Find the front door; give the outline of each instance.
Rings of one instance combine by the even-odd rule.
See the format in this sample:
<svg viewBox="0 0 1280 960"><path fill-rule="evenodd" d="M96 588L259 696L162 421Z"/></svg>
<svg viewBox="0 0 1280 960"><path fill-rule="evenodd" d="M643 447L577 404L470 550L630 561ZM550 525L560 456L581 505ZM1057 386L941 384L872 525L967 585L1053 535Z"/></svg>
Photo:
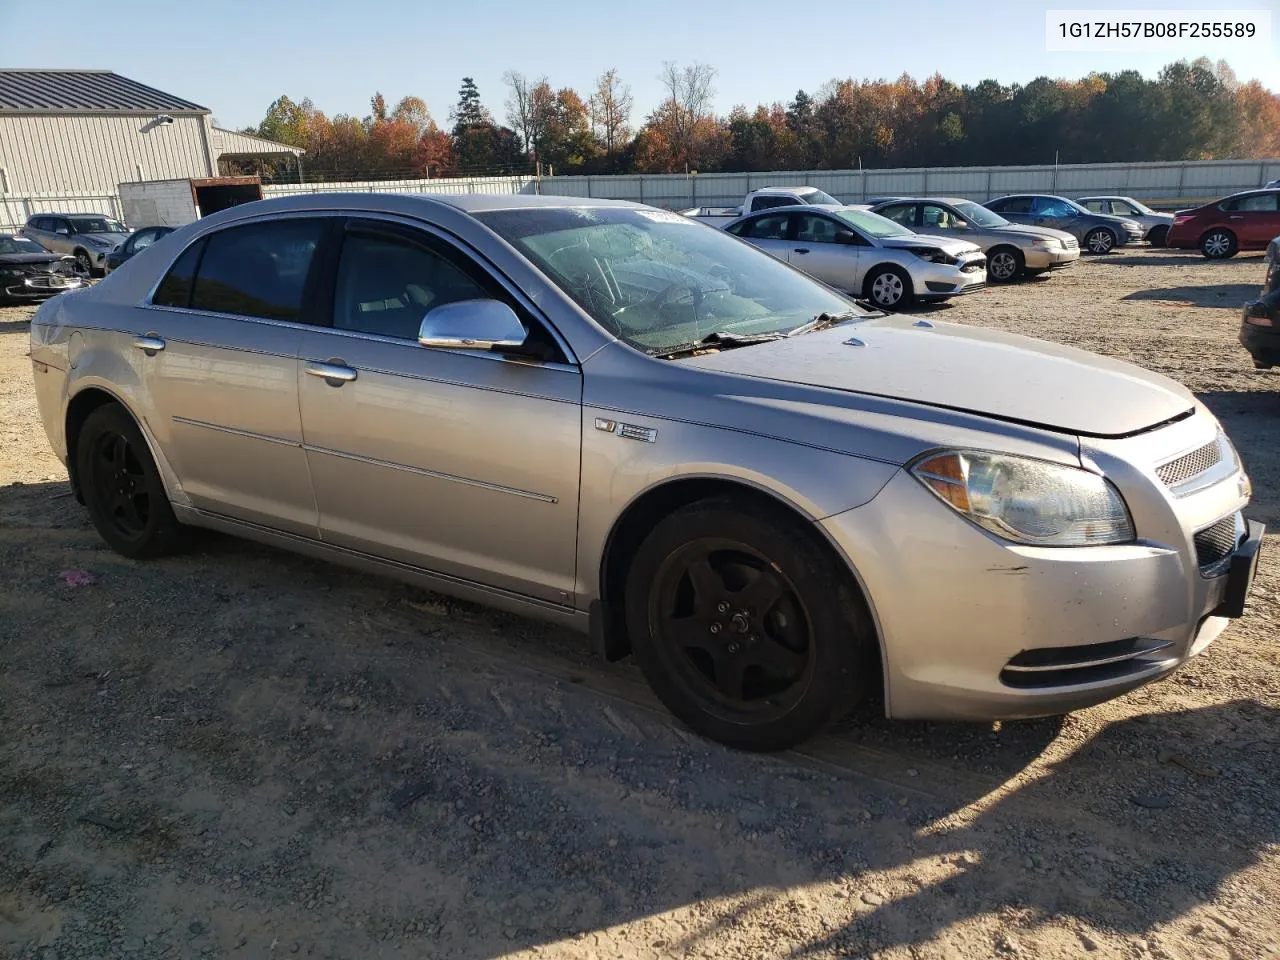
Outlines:
<svg viewBox="0 0 1280 960"><path fill-rule="evenodd" d="M861 294L862 274L859 244L863 240L848 226L843 227L833 218L818 214L792 214L795 224L794 239L791 243L790 263L821 281L839 290ZM841 233L854 238L855 242L838 242L836 236Z"/></svg>
<svg viewBox="0 0 1280 960"><path fill-rule="evenodd" d="M788 213L764 214L741 224L735 233L776 258L785 261L790 259L792 245L788 239L791 218Z"/></svg>
<svg viewBox="0 0 1280 960"><path fill-rule="evenodd" d="M561 355L558 362L537 362L472 351L426 348L416 341L421 319L433 305L495 296L512 304L534 336L555 344L539 321L486 271L448 241L420 229L374 221L350 221L342 241L333 292L332 325L304 335L298 379L304 440L325 541L447 575L566 605L573 600L580 465L582 380L580 370Z"/></svg>
<svg viewBox="0 0 1280 960"><path fill-rule="evenodd" d="M193 505L207 511L312 537L319 532L302 439L296 371L304 318L303 293L315 251L326 222L318 218L269 220L223 230L196 241L179 257L156 291L150 309L134 312L139 326L129 336L153 404L146 419Z"/></svg>

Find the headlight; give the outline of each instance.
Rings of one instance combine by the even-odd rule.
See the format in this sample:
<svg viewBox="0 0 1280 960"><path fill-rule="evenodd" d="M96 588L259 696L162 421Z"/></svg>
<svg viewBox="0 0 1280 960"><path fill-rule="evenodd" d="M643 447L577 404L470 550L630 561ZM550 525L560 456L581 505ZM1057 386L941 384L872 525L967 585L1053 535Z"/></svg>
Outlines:
<svg viewBox="0 0 1280 960"><path fill-rule="evenodd" d="M1082 546L1123 543L1133 541L1135 533L1126 505L1117 490L1105 478L1085 470L1022 457L973 451L954 451L929 455L911 467L911 472L938 497L974 523L1004 539L1019 543L1046 546Z"/></svg>
<svg viewBox="0 0 1280 960"><path fill-rule="evenodd" d="M1030 242L1033 247L1049 248L1057 245L1059 241L1049 238L1044 238L1040 239L1034 239Z"/></svg>
<svg viewBox="0 0 1280 960"><path fill-rule="evenodd" d="M1142 228L1138 223L1131 221L1124 221L1122 225L1128 232L1142 232Z"/></svg>
<svg viewBox="0 0 1280 960"><path fill-rule="evenodd" d="M957 258L951 256L944 251L938 248L928 247L914 247L908 249L910 253L924 260L935 263L955 265L959 262Z"/></svg>

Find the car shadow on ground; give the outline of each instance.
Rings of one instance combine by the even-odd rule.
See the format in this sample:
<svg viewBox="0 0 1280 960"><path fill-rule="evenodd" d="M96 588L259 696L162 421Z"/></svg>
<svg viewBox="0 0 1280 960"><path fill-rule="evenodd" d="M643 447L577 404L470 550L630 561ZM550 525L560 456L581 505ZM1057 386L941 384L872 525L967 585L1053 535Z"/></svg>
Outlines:
<svg viewBox="0 0 1280 960"><path fill-rule="evenodd" d="M1210 266L1216 263L1224 264L1254 257L1261 258L1261 251L1242 253L1231 260L1214 261L1204 257L1198 250L1187 250L1182 252L1146 253L1126 253L1116 252L1103 256L1089 255L1089 262L1110 266L1129 266L1152 267L1193 265Z"/></svg>
<svg viewBox="0 0 1280 960"><path fill-rule="evenodd" d="M234 903L248 900L285 937L340 955L489 957L587 935L703 904L653 949L661 956L710 950L724 931L766 923L809 890L837 912L790 947L792 956L857 954L926 941L968 916L1016 914L1023 929L1075 920L1124 935L1144 934L1203 902L1280 838L1276 710L1245 700L1115 722L1047 767L1039 758L1065 731L1060 718L999 725L889 722L868 706L825 736L784 755L760 756L729 751L688 734L657 705L629 664L606 665L583 655L583 637L226 537L201 535L185 555L149 563L130 563L103 551L63 482L0 487L0 562L15 575L0 597L23 620L0 626L6 669L0 676L0 737L14 749L0 756L0 823L20 838L45 837L57 856L18 854L0 884L48 891L74 882L97 893L122 863L139 882L118 907L124 929L133 928L157 885L173 890L145 921L175 931L183 949L230 952L247 922ZM71 821L106 796L113 823L165 822L166 847L154 862L126 833L104 842ZM144 741L139 795L97 756L135 755ZM99 577L92 588L46 587L63 568L84 566ZM79 848L94 865L87 875L65 872ZM253 850L220 841L212 857L210 838L253 836ZM1250 407L1247 395L1221 395L1214 408ZM142 630L116 623L142 602ZM287 887L298 876L318 879L320 893ZM75 678L92 666L91 697ZM283 878L256 865L290 863ZM408 927L418 939L386 944ZM237 890L220 890L234 871Z"/></svg>
<svg viewBox="0 0 1280 960"><path fill-rule="evenodd" d="M1248 284L1233 283L1209 285L1157 288L1134 291L1120 299L1130 301L1165 301L1194 306L1239 310L1243 304L1259 296L1260 284Z"/></svg>
<svg viewBox="0 0 1280 960"><path fill-rule="evenodd" d="M30 321L27 317L21 320L8 320L0 319L0 335L9 334L28 333L30 329Z"/></svg>

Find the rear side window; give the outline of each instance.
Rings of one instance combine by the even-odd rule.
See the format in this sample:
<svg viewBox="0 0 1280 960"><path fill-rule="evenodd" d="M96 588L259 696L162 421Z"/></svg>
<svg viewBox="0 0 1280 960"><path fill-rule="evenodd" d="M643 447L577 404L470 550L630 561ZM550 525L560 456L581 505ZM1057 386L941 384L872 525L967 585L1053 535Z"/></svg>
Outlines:
<svg viewBox="0 0 1280 960"><path fill-rule="evenodd" d="M1256 194L1240 198L1232 209L1244 212L1275 212L1277 208L1277 200L1280 199L1280 194Z"/></svg>
<svg viewBox="0 0 1280 960"><path fill-rule="evenodd" d="M875 212L904 226L910 228L916 226L916 204L900 204L882 208Z"/></svg>
<svg viewBox="0 0 1280 960"><path fill-rule="evenodd" d="M187 248L174 264L161 282L152 298L153 305L186 308L190 305L194 275L206 240L201 239Z"/></svg>
<svg viewBox="0 0 1280 960"><path fill-rule="evenodd" d="M299 319L307 275L324 227L324 221L317 219L291 219L234 227L209 236L195 279L190 304L192 309L254 317L291 321Z"/></svg>
<svg viewBox="0 0 1280 960"><path fill-rule="evenodd" d="M1111 204L1107 201L1099 200L1089 200L1082 203L1085 208L1094 213L1103 214L1107 214L1111 212L1110 208Z"/></svg>
<svg viewBox="0 0 1280 960"><path fill-rule="evenodd" d="M786 240L790 214L778 214L759 217L744 224L740 225L737 235L745 238Z"/></svg>
<svg viewBox="0 0 1280 960"><path fill-rule="evenodd" d="M1032 206L1032 197L1012 197L1007 199L989 204L989 208L1004 213L1027 214L1031 212Z"/></svg>

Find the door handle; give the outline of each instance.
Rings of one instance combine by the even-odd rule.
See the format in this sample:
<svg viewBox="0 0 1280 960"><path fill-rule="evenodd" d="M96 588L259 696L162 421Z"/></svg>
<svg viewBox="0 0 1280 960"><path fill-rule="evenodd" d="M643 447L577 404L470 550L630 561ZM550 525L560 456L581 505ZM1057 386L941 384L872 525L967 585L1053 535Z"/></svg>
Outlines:
<svg viewBox="0 0 1280 960"><path fill-rule="evenodd" d="M810 252L808 248L796 248L792 252L799 254L806 254Z"/></svg>
<svg viewBox="0 0 1280 960"><path fill-rule="evenodd" d="M165 349L166 343L164 339L154 336L141 336L134 339L133 344L137 348L146 352L149 356Z"/></svg>
<svg viewBox="0 0 1280 960"><path fill-rule="evenodd" d="M1244 219L1242 215L1229 215L1228 219L1233 220L1237 220Z"/></svg>
<svg viewBox="0 0 1280 960"><path fill-rule="evenodd" d="M358 371L339 362L321 362L307 361L305 368L307 374L325 379L330 385L339 386L345 382L356 381Z"/></svg>

